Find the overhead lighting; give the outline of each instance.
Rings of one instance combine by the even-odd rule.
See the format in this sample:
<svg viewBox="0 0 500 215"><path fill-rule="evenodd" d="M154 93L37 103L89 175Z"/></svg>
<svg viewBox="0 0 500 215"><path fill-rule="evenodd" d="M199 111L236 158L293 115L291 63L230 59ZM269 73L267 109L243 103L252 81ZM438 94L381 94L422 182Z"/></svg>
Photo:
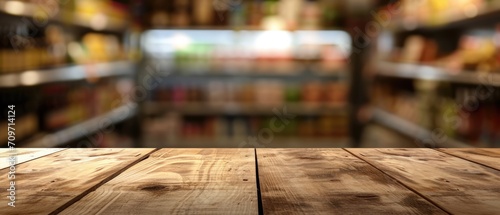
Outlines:
<svg viewBox="0 0 500 215"><path fill-rule="evenodd" d="M181 33L177 34L171 38L171 41L173 45L177 50L181 50L187 48L191 43L191 39L187 36Z"/></svg>

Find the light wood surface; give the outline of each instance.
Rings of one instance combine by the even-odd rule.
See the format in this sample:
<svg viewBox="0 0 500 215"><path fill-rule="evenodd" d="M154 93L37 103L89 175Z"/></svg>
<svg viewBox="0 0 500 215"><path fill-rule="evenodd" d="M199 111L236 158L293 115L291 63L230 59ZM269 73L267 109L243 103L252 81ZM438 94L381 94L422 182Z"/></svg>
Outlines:
<svg viewBox="0 0 500 215"><path fill-rule="evenodd" d="M444 149L438 149L438 150L470 161L479 163L488 166L497 170L500 170L500 149L496 148L497 149L489 148L458 148L454 149L450 148Z"/></svg>
<svg viewBox="0 0 500 215"><path fill-rule="evenodd" d="M15 180L16 186L16 200L15 207L7 206L9 199L5 197L0 198L1 214L48 214L58 210L66 204L71 204L81 196L85 195L92 188L98 185L121 170L137 161L154 149L69 149L39 158L16 166ZM9 169L0 170L0 183L2 186L10 184L7 176Z"/></svg>
<svg viewBox="0 0 500 215"><path fill-rule="evenodd" d="M447 214L438 208L373 167L345 151L341 149L257 149L258 166L263 208L266 214Z"/></svg>
<svg viewBox="0 0 500 215"><path fill-rule="evenodd" d="M66 149L55 152L41 149L20 149L17 158L25 163L16 165L16 208L7 206L8 197L0 198L0 214L217 214L418 214L500 214L500 172L498 168L499 149L337 149L332 148L286 149L192 149ZM8 187L10 181L7 176L9 168L0 169L0 186ZM10 156L8 149L0 150L0 156L6 159Z"/></svg>
<svg viewBox="0 0 500 215"><path fill-rule="evenodd" d="M442 208L453 214L499 214L500 210L500 172L496 170L453 156L431 149L346 149L355 154L401 182L410 188L425 196Z"/></svg>
<svg viewBox="0 0 500 215"><path fill-rule="evenodd" d="M0 149L0 158L3 162L0 162L0 169L3 169L11 166L8 159L11 157L15 157L17 165L18 164L19 164L32 160L51 154L65 149L63 148L16 148L13 152L9 149Z"/></svg>
<svg viewBox="0 0 500 215"><path fill-rule="evenodd" d="M202 214L258 214L258 205L255 168L254 149L162 149L153 153L149 158L142 161L100 187L99 188L65 210L60 214L104 214L108 215L115 214Z"/></svg>

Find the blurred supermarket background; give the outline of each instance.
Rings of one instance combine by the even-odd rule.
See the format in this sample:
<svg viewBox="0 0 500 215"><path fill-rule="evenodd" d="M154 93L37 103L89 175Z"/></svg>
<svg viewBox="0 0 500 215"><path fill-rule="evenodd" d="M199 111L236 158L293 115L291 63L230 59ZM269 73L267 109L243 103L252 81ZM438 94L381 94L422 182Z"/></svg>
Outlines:
<svg viewBox="0 0 500 215"><path fill-rule="evenodd" d="M500 1L490 0L170 0L0 0L0 108L0 141L5 147L10 138L6 128L14 126L16 147L500 147L500 42Z"/></svg>

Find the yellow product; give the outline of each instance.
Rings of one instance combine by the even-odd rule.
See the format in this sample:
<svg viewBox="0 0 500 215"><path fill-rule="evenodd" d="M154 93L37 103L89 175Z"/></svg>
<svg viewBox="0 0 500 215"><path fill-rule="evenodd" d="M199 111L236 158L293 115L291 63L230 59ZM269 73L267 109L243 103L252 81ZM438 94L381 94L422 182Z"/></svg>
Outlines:
<svg viewBox="0 0 500 215"><path fill-rule="evenodd" d="M125 24L125 20L127 13L122 9L113 5L117 3L107 0L77 0L75 6L75 19L80 23L89 25L93 28L100 30L103 28L106 28L110 26L122 26Z"/></svg>
<svg viewBox="0 0 500 215"><path fill-rule="evenodd" d="M27 135L33 134L38 131L38 118L36 114L32 113L25 116L27 124Z"/></svg>
<svg viewBox="0 0 500 215"><path fill-rule="evenodd" d="M120 58L121 50L121 48L117 37L112 35L108 35L104 37L105 43L106 54L108 55L108 60L116 60Z"/></svg>
<svg viewBox="0 0 500 215"><path fill-rule="evenodd" d="M24 68L24 60L25 54L23 51L19 50L20 51L11 51L9 55L7 57L7 64L10 64L10 72L21 72Z"/></svg>
<svg viewBox="0 0 500 215"><path fill-rule="evenodd" d="M26 50L25 49L24 67L25 70L29 70L36 69L40 67L40 64L39 59L40 61L39 53L38 49L31 48Z"/></svg>
<svg viewBox="0 0 500 215"><path fill-rule="evenodd" d="M427 21L428 21L428 24L435 25L439 25L445 23L449 21L450 11L450 0L430 0L428 1L430 12L431 10L430 17Z"/></svg>
<svg viewBox="0 0 500 215"><path fill-rule="evenodd" d="M106 61L108 60L108 56L106 50L105 43L105 39L102 35L93 33L89 33L84 36L82 40L83 44L87 50L88 56L87 56L89 61Z"/></svg>
<svg viewBox="0 0 500 215"><path fill-rule="evenodd" d="M87 61L94 62L103 62L107 61L116 60L120 58L122 51L117 37L112 35L105 35L93 33L89 33L84 36L82 40L83 45L87 52Z"/></svg>
<svg viewBox="0 0 500 215"><path fill-rule="evenodd" d="M6 50L0 50L0 73L6 73L7 71L7 66L4 55L5 55Z"/></svg>
<svg viewBox="0 0 500 215"><path fill-rule="evenodd" d="M76 0L75 3L75 13L77 14L81 14L84 16L90 16L98 13L102 13L106 12L107 7L110 3L110 1L108 0Z"/></svg>

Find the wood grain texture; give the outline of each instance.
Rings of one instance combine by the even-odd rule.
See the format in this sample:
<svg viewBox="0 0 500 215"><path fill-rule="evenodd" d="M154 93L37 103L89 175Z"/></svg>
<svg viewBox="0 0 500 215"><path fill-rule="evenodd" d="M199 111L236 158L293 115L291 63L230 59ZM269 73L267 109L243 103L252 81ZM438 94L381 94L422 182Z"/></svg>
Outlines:
<svg viewBox="0 0 500 215"><path fill-rule="evenodd" d="M500 171L495 170L484 166L431 149L346 149L355 154L398 180L407 186L417 191L447 211L453 214L500 214Z"/></svg>
<svg viewBox="0 0 500 215"><path fill-rule="evenodd" d="M497 170L500 170L500 148L448 148L444 149L445 148L437 150L459 157L488 166Z"/></svg>
<svg viewBox="0 0 500 215"><path fill-rule="evenodd" d="M373 167L345 151L341 149L257 149L258 167L262 196L262 201L265 214L446 214L438 208Z"/></svg>
<svg viewBox="0 0 500 215"><path fill-rule="evenodd" d="M258 214L258 209L254 153L254 149L162 149L151 154L149 158L142 161L108 182L63 211L62 214L104 214L108 215L115 214L119 215L128 214Z"/></svg>
<svg viewBox="0 0 500 215"><path fill-rule="evenodd" d="M14 151L14 156L16 159L16 163L19 164L32 160L51 154L65 149L63 148L16 148ZM13 157L13 152L9 149L0 149L0 158L3 162L0 162L0 169L3 169L11 166L8 160L12 155Z"/></svg>
<svg viewBox="0 0 500 215"><path fill-rule="evenodd" d="M21 164L16 167L15 181L16 185L16 199L15 208L7 206L8 197L0 198L1 214L48 214L71 201L94 186L105 180L114 173L140 159L154 149L67 149L32 161ZM3 187L9 184L8 177L0 177L0 183ZM0 170L0 175L7 176L9 169Z"/></svg>

